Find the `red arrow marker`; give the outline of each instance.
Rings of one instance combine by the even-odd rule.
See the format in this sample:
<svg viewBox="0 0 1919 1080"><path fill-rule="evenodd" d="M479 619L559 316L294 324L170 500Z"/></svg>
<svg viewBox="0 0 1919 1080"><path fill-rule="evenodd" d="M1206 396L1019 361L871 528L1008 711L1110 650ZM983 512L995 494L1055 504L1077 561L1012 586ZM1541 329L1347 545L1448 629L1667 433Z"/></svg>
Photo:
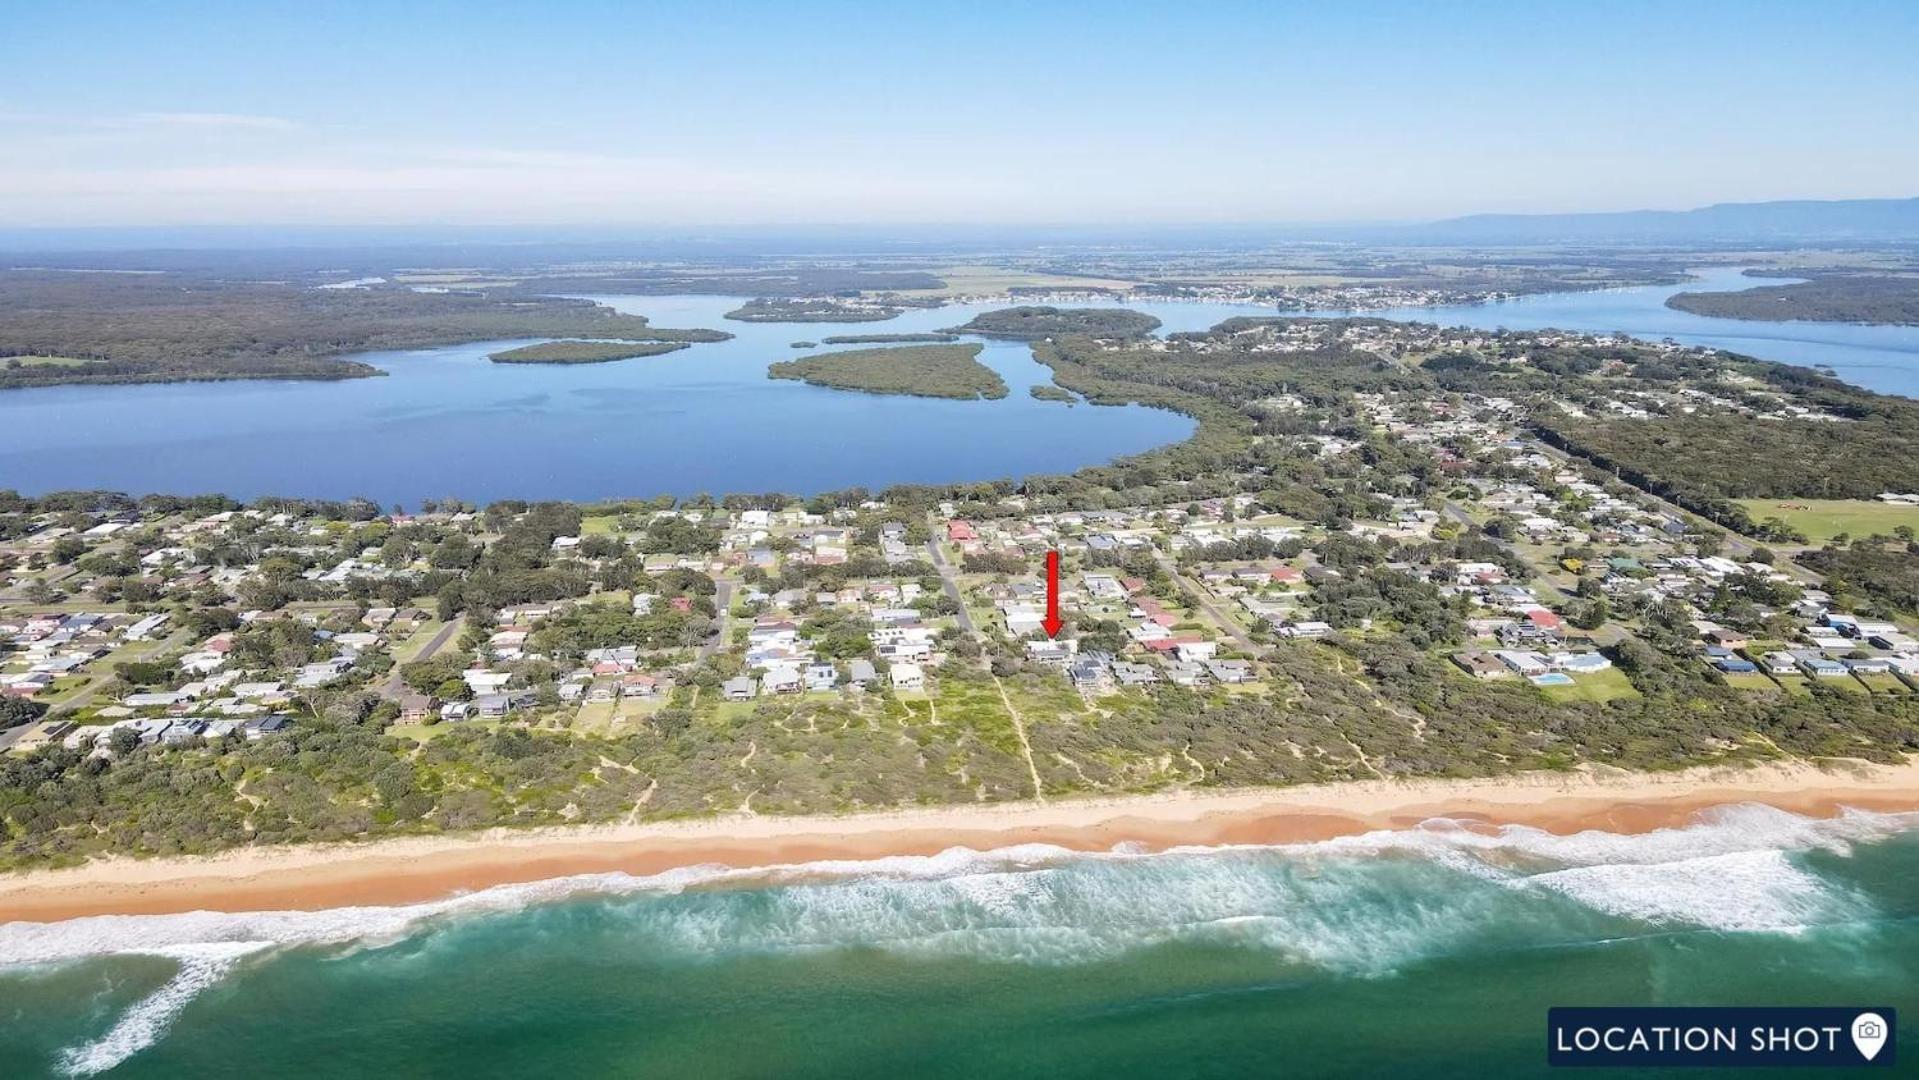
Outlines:
<svg viewBox="0 0 1919 1080"><path fill-rule="evenodd" d="M1049 638L1055 638L1064 625L1059 611L1060 557L1057 550L1049 550L1046 555L1047 610L1042 625Z"/></svg>

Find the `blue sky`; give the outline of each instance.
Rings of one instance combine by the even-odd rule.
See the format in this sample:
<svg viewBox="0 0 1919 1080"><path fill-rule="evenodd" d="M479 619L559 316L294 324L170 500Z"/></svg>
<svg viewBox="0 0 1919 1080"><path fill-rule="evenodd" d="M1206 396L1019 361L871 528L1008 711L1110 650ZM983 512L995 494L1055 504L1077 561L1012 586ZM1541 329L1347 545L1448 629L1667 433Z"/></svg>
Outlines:
<svg viewBox="0 0 1919 1080"><path fill-rule="evenodd" d="M0 225L279 224L1350 222L1424 219L1466 213L1682 208L1718 201L1919 195L1919 3L1024 4L664 3L0 3Z"/></svg>

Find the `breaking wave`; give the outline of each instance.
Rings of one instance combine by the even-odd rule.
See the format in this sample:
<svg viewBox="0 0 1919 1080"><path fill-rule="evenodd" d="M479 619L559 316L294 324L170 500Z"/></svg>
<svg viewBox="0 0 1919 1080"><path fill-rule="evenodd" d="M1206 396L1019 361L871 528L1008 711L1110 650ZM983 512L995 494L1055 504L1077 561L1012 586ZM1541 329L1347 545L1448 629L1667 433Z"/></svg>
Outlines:
<svg viewBox="0 0 1919 1080"><path fill-rule="evenodd" d="M69 1076L90 1076L110 1069L157 1041L181 1010L201 992L219 981L243 956L272 946L270 942L189 945L157 950L156 954L179 961L178 970L164 985L129 1008L106 1034L92 1041L62 1051L59 1066Z"/></svg>
<svg viewBox="0 0 1919 1080"><path fill-rule="evenodd" d="M1306 844L1083 853L1046 845L743 869L692 867L656 875L596 874L499 887L429 903L330 910L89 917L61 922L0 924L0 968L52 965L117 954L156 955L180 965L171 980L127 1010L104 1036L63 1052L62 1066L74 1076L102 1072L156 1041L192 999L254 954L289 948L371 948L518 914L537 918L569 898L589 902L618 944L658 962L701 961L745 954L867 948L904 955L1036 964L1083 964L1170 942L1265 950L1283 962L1356 977L1383 975L1425 957L1468 949L1589 941L1642 927L1658 931L1791 932L1861 917L1869 901L1808 868L1798 856L1811 850L1839 854L1919 824L1919 816L1854 812L1817 820L1751 804L1721 809L1691 825L1634 835L1592 831L1562 836L1519 825L1488 829L1448 820Z"/></svg>

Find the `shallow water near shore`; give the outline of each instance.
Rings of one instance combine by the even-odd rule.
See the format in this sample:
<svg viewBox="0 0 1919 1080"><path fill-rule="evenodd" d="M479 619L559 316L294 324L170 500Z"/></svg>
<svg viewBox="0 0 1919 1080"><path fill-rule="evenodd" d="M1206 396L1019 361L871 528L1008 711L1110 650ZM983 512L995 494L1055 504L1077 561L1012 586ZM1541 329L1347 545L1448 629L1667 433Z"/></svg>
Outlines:
<svg viewBox="0 0 1919 1080"><path fill-rule="evenodd" d="M429 904L300 912L106 917L0 926L0 1075L228 1076L253 1075L1043 1076L1432 1075L1544 1074L1544 1010L1551 1004L1880 1004L1919 1012L1919 815L1851 813L1819 820L1751 804L1708 812L1697 824L1636 835L1474 829L1450 822L1303 844L1080 854L1042 845L753 870L688 869L645 878L611 874L496 888Z"/></svg>
<svg viewBox="0 0 1919 1080"><path fill-rule="evenodd" d="M385 505L452 496L482 503L508 497L585 500L677 494L781 491L800 494L857 486L995 479L1067 472L1181 440L1194 429L1191 419L1163 410L1041 401L1028 392L1052 379L1022 342L987 341L980 359L1006 379L1008 398L972 402L852 393L766 378L767 364L845 346L795 350L791 343L834 335L924 332L957 325L1004 302L908 311L893 320L868 323L743 323L722 319L741 299L707 295L594 298L663 326L725 328L737 338L651 358L572 366L492 364L485 356L517 340L358 356L389 375L331 383L251 382L52 387L0 392L0 487L35 493L64 489L373 498ZM1626 333L1719 347L1792 364L1828 365L1846 380L1879 391L1919 396L1919 328L1707 319L1663 306L1678 291L1746 288L1769 283L1716 268L1683 285L1537 295L1483 305L1393 309L1355 314L1456 325ZM1205 330L1232 316L1284 314L1269 306L1175 302L1127 302L1163 320L1160 333Z"/></svg>

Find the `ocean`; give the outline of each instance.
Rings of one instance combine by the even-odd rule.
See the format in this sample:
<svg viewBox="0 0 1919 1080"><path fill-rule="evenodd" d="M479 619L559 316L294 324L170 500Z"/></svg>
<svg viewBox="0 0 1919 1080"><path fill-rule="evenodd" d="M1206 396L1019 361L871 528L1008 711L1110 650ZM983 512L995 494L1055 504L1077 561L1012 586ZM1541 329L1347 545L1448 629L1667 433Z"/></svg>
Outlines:
<svg viewBox="0 0 1919 1080"><path fill-rule="evenodd" d="M1889 1005L1919 1017L1919 816L1852 813L1821 821L1750 804L1713 811L1693 825L1631 836L1593 831L1565 837L1514 825L1490 833L1451 822L1305 844L1083 854L1044 846L746 870L693 868L647 878L601 875L495 888L423 905L300 912L109 917L0 925L0 1076L226 1077L230 1076L941 1077L1544 1076L1546 1008L1555 1005Z"/></svg>

